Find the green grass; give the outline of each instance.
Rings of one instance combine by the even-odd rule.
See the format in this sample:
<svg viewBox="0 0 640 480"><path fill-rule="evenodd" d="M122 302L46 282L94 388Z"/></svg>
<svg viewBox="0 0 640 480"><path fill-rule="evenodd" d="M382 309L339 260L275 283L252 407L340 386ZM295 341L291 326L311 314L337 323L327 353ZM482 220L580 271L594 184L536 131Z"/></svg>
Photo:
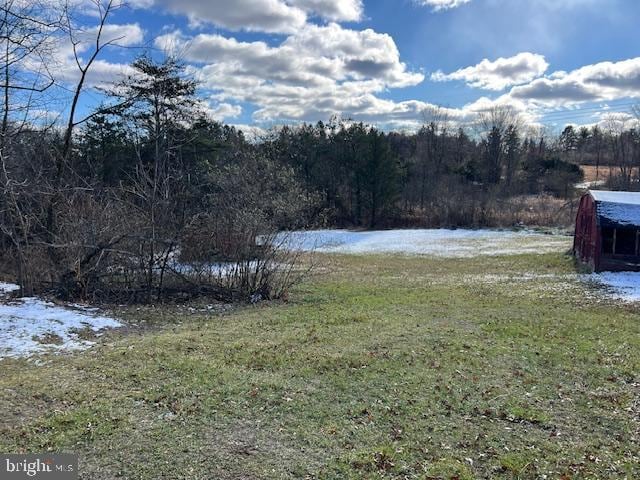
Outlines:
<svg viewBox="0 0 640 480"><path fill-rule="evenodd" d="M82 478L173 479L357 479L408 478L427 479L640 478L640 310L602 300L576 281L571 259L553 255L462 259L329 256L327 269L293 291L289 302L245 307L220 316L192 315L179 310L131 309L126 318L151 327L124 334L112 334L98 347L80 354L47 357L44 365L12 360L0 362L0 452L60 451L80 453Z"/></svg>

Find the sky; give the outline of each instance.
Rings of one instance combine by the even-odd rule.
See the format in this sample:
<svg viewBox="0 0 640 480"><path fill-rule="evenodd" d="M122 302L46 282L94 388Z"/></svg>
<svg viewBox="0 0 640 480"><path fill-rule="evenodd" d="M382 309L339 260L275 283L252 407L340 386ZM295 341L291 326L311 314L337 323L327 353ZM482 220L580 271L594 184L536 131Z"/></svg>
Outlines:
<svg viewBox="0 0 640 480"><path fill-rule="evenodd" d="M177 55L199 82L199 94L210 116L229 124L266 128L287 123L326 121L335 116L374 124L386 129L414 130L436 112L462 124L495 107L505 105L521 113L528 122L558 129L567 124L585 125L632 120L629 112L640 96L640 3L636 0L131 0L113 13L103 38L118 40L101 55L90 76L90 85L109 83L127 72L131 60L146 51L158 59L167 52ZM58 65L60 82L71 84L77 76L69 48L61 48ZM96 21L90 6L77 19L89 39ZM100 94L90 90L82 97L81 108L87 111L100 101ZM80 50L85 59L90 49L88 40Z"/></svg>

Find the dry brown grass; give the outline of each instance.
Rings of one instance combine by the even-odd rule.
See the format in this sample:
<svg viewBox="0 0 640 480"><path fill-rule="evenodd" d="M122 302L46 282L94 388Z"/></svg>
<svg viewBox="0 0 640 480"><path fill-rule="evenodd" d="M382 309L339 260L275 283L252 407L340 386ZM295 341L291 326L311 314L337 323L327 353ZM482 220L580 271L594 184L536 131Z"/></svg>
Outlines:
<svg viewBox="0 0 640 480"><path fill-rule="evenodd" d="M490 212L489 216L492 220L492 226L504 226L520 224L531 226L552 226L567 227L573 225L576 205L575 201L562 199L548 195L525 195L510 198L504 201L497 201L495 206Z"/></svg>
<svg viewBox="0 0 640 480"><path fill-rule="evenodd" d="M584 173L584 182L607 181L611 176L615 176L619 173L619 169L614 166L610 166L606 165L597 167L592 165L581 165L580 167ZM640 168L634 168L632 175L636 176L640 174Z"/></svg>
<svg viewBox="0 0 640 480"><path fill-rule="evenodd" d="M551 195L521 195L508 198L495 198L488 200L482 204L471 199L442 198L423 211L417 210L401 219L400 225L386 225L392 227L430 228L453 227L475 227L506 228L525 225L532 227L554 227L567 228L574 224L577 205L577 199L568 200L555 197Z"/></svg>

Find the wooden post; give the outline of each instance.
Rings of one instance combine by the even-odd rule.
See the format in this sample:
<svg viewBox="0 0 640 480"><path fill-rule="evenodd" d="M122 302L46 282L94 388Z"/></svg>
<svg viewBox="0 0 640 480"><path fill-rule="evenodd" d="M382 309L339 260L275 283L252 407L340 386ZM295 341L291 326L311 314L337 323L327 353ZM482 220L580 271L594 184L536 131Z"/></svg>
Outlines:
<svg viewBox="0 0 640 480"><path fill-rule="evenodd" d="M614 255L616 254L617 234L617 229L614 229L613 236L613 242L612 255Z"/></svg>

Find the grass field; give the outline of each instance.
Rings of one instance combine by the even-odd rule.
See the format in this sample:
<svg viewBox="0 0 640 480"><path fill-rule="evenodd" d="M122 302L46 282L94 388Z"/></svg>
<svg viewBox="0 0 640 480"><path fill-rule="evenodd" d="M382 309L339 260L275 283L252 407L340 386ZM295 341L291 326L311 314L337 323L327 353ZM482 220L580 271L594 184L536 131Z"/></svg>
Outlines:
<svg viewBox="0 0 640 480"><path fill-rule="evenodd" d="M242 307L218 316L175 308L130 310L125 318L137 325L126 332L112 332L99 347L74 355L50 357L40 366L25 360L0 361L0 452L59 451L80 453L82 479L321 479L640 478L640 307L610 303L577 281L570 258L557 254L459 259L389 256L327 256L326 267L293 292L288 302Z"/></svg>

